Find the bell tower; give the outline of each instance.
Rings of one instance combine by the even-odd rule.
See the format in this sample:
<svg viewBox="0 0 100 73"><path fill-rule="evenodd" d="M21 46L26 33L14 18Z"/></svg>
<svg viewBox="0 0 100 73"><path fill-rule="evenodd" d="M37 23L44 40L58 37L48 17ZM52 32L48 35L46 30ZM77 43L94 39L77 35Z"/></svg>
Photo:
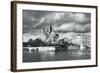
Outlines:
<svg viewBox="0 0 100 73"><path fill-rule="evenodd" d="M51 24L50 27L50 33L54 32L53 31L53 24Z"/></svg>

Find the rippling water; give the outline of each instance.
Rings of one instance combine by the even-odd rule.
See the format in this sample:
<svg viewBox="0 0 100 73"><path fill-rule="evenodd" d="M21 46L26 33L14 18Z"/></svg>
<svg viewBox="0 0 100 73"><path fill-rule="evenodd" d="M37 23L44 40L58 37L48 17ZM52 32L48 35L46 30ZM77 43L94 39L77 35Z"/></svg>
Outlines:
<svg viewBox="0 0 100 73"><path fill-rule="evenodd" d="M30 51L32 52L27 51L23 51L23 62L35 62L48 61L55 61L68 60L78 60L91 59L91 54L90 50L86 50L82 51L78 50L70 50L66 51L61 51L57 52L53 51Z"/></svg>

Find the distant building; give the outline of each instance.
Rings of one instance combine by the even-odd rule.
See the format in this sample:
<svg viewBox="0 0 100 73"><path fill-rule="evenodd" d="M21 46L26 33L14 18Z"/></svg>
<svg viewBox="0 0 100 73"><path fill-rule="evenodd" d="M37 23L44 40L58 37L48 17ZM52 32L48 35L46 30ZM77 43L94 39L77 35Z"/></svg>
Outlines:
<svg viewBox="0 0 100 73"><path fill-rule="evenodd" d="M91 45L91 38L90 34L80 33L79 33L75 36L74 37L72 40L72 43L80 45L86 46L90 47Z"/></svg>

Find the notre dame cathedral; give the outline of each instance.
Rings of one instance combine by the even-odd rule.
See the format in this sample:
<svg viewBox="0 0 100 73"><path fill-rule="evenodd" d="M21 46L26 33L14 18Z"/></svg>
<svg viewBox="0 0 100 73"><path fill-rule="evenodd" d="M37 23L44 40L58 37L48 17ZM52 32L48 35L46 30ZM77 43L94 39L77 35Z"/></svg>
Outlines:
<svg viewBox="0 0 100 73"><path fill-rule="evenodd" d="M58 42L59 34L55 33L54 31L53 24L52 24L47 28L43 28L43 32L46 38L46 42L49 43L57 43Z"/></svg>

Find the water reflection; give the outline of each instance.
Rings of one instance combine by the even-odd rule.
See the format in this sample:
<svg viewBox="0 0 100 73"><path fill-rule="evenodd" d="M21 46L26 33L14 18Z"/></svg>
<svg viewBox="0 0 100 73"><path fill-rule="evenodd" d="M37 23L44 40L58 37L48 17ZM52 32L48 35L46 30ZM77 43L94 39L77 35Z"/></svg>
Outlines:
<svg viewBox="0 0 100 73"><path fill-rule="evenodd" d="M32 50L31 48L31 52L30 52L24 48L23 53L23 62L34 62L47 61L54 61L67 60L76 60L89 59L91 58L91 54L90 50L86 50L82 51L78 50L73 50L63 51L59 51L49 50L39 51L39 49L37 50Z"/></svg>
<svg viewBox="0 0 100 73"><path fill-rule="evenodd" d="M47 51L43 52L39 52L41 55L41 60L44 61L50 61L54 60L55 56L55 54L54 56L55 52Z"/></svg>

